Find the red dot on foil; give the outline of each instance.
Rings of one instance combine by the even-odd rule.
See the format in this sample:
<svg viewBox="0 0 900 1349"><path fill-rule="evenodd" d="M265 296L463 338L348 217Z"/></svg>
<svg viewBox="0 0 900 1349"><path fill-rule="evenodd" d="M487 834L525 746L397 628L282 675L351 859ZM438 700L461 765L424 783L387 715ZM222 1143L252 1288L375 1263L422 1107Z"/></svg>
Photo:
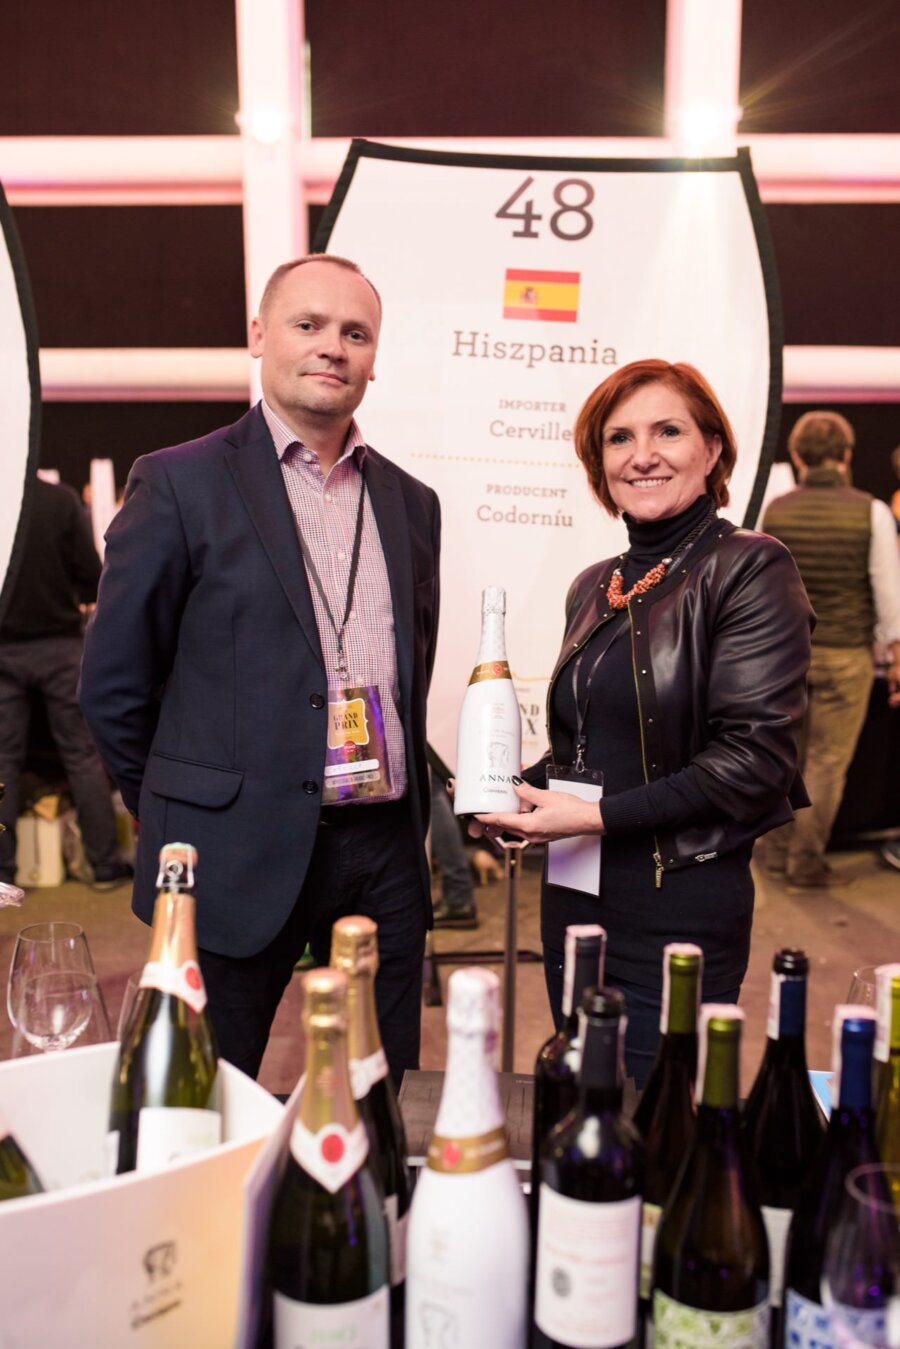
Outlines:
<svg viewBox="0 0 900 1349"><path fill-rule="evenodd" d="M342 1158L345 1151L345 1144L340 1135L333 1133L325 1136L321 1143L321 1152L325 1161L330 1164L337 1164Z"/></svg>
<svg viewBox="0 0 900 1349"><path fill-rule="evenodd" d="M443 1163L449 1168L454 1168L459 1165L462 1158L462 1152L457 1143L450 1142L444 1145L443 1154Z"/></svg>
<svg viewBox="0 0 900 1349"><path fill-rule="evenodd" d="M199 990L202 986L202 981L200 972L196 967L190 966L185 973L185 981L193 990Z"/></svg>

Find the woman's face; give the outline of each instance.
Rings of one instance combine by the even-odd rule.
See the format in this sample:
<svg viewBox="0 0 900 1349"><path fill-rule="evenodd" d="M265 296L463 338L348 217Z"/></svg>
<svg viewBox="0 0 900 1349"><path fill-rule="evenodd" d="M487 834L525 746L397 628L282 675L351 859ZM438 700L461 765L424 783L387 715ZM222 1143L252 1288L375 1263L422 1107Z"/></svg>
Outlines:
<svg viewBox="0 0 900 1349"><path fill-rule="evenodd" d="M603 467L610 495L618 508L638 521L662 520L679 514L706 490L706 478L721 454L722 442L718 435L705 439L681 394L664 383L655 382L642 386L614 408L603 429Z"/></svg>

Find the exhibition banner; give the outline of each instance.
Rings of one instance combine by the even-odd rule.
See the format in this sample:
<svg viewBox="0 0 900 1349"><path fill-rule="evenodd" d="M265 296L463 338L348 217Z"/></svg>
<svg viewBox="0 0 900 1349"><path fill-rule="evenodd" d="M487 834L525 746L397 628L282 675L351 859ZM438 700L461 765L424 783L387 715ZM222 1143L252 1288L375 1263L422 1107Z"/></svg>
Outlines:
<svg viewBox="0 0 900 1349"><path fill-rule="evenodd" d="M507 589L507 650L523 715L525 763L539 756L546 744L544 707L549 676L559 650L567 589L581 569L626 547L625 526L607 515L592 497L572 443L573 426L584 399L606 376L632 360L649 357L694 363L710 381L734 426L740 452L725 516L740 524L755 519L775 445L781 393L781 336L777 289L764 220L747 152L717 160L582 160L439 153L358 141L353 144L314 246L357 261L384 297L384 317L374 383L358 416L369 443L437 491L443 514L442 605L436 668L429 705L429 739L442 760L454 766L456 717L477 652L482 587L495 584Z"/></svg>
<svg viewBox="0 0 900 1349"><path fill-rule="evenodd" d="M39 450L40 392L37 334L26 269L12 215L0 185L0 386L4 394L0 402L0 623L15 579L18 556L24 538L30 493L29 488L37 467Z"/></svg>

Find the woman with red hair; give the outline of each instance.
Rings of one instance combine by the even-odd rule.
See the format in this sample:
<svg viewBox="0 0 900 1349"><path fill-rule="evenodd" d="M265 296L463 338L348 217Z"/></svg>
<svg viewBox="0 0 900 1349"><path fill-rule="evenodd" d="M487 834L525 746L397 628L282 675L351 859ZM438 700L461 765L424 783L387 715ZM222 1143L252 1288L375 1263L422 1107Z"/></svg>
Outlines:
<svg viewBox="0 0 900 1349"><path fill-rule="evenodd" d="M559 1025L565 929L570 924L600 922L608 932L606 981L625 992L628 1015L626 1068L641 1087L652 1063L659 1031L663 948L670 941L694 941L704 949L703 999L736 1002L748 960L754 894L749 862L754 839L793 817L793 806L809 804L798 774L797 733L805 710L812 612L790 553L777 541L721 519L737 449L729 422L708 382L690 365L643 359L617 370L587 398L576 423L575 446L600 505L627 523L629 547L621 556L594 564L574 580L567 598L565 636L547 694L551 748L517 789L525 813L478 816L489 832L505 830L538 843L587 835L603 836L599 884L580 889L553 883L545 875L542 892L542 933L547 984L553 1014ZM567 782L602 780L602 798L587 800L564 789ZM559 789L547 790L548 769Z"/></svg>

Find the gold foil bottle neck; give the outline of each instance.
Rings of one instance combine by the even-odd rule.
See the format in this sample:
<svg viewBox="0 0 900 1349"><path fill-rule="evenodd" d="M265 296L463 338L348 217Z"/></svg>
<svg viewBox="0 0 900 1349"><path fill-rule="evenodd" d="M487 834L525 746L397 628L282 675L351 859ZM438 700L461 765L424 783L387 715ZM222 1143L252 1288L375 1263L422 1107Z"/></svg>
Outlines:
<svg viewBox="0 0 900 1349"><path fill-rule="evenodd" d="M315 1133L330 1123L340 1123L350 1131L358 1122L358 1114L351 1092L347 1051L348 976L342 971L331 968L320 968L308 972L303 979L304 1004L303 1021L306 1034L306 1083L300 1099L299 1116L306 1128Z"/></svg>
<svg viewBox="0 0 900 1349"><path fill-rule="evenodd" d="M303 1010L303 1025L309 1031L324 1031L345 1032L347 1023L347 1001L348 977L343 971L331 968L320 968L308 972L303 978L304 1005Z"/></svg>
<svg viewBox="0 0 900 1349"><path fill-rule="evenodd" d="M331 966L350 975L367 974L374 976L378 968L377 924L367 917L354 915L342 918L335 923L332 930Z"/></svg>

